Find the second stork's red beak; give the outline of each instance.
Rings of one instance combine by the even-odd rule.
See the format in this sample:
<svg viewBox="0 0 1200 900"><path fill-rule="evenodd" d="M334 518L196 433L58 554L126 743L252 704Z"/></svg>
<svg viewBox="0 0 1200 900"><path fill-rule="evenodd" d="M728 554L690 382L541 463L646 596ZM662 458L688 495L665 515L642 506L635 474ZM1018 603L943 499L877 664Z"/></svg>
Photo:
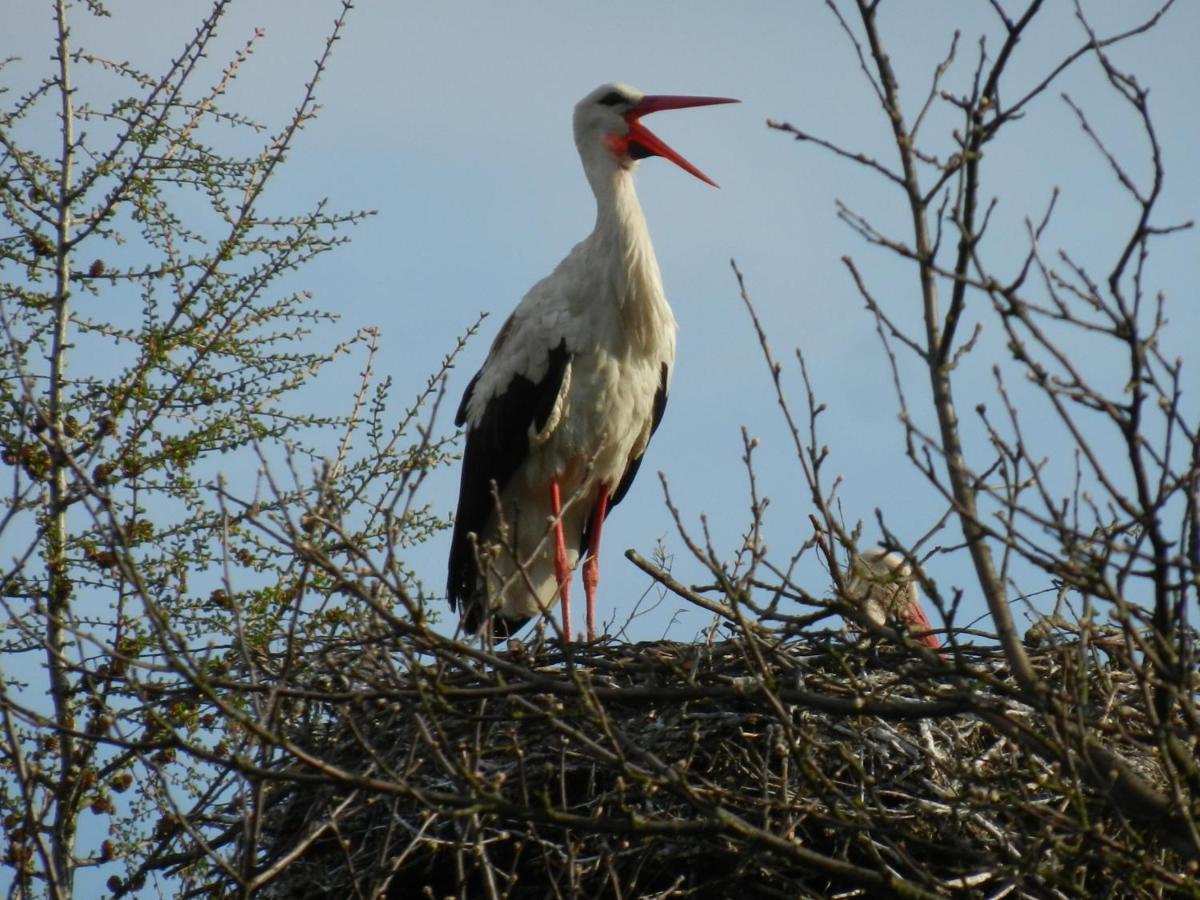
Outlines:
<svg viewBox="0 0 1200 900"><path fill-rule="evenodd" d="M902 617L909 629L915 632L924 632L916 640L936 650L940 649L941 642L936 635L932 634L932 627L921 607L917 605L905 611Z"/></svg>
<svg viewBox="0 0 1200 900"><path fill-rule="evenodd" d="M650 131L640 121L641 117L657 111L741 102L735 99L715 97L663 95L646 95L624 115L630 129L626 137L631 154L636 158L652 155L660 156L669 160L701 180L715 187L716 183Z"/></svg>

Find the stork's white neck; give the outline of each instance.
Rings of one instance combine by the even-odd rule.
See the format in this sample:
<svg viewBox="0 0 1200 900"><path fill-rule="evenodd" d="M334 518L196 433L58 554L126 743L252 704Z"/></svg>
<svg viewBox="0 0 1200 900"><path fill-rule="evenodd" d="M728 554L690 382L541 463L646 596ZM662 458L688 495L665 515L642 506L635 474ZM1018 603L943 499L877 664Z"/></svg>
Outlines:
<svg viewBox="0 0 1200 900"><path fill-rule="evenodd" d="M619 309L627 341L644 349L661 339L669 339L673 345L674 319L665 298L660 272L643 211L636 194L631 170L614 168L597 178L588 177L596 196L597 214L595 226L587 241L590 255L598 264L595 271L607 273L613 280L605 286L605 292Z"/></svg>

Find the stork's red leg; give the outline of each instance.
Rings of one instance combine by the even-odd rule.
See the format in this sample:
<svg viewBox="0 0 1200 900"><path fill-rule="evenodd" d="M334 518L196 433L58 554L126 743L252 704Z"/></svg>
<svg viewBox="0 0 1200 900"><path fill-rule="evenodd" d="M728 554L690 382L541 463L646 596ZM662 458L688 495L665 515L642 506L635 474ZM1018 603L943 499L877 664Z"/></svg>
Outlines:
<svg viewBox="0 0 1200 900"><path fill-rule="evenodd" d="M569 643L572 637L570 603L569 594L571 571L567 555L563 530L560 489L557 476L553 475L550 481L550 492L552 513L555 520L555 571L559 592L562 614L563 641Z"/></svg>
<svg viewBox="0 0 1200 900"><path fill-rule="evenodd" d="M596 503L593 513L590 544L588 550L588 556L583 565L583 575L586 597L586 619L588 639L593 642L596 638L595 625L595 595L598 582L598 570L601 530L607 511L609 496L607 483L602 483L599 489Z"/></svg>

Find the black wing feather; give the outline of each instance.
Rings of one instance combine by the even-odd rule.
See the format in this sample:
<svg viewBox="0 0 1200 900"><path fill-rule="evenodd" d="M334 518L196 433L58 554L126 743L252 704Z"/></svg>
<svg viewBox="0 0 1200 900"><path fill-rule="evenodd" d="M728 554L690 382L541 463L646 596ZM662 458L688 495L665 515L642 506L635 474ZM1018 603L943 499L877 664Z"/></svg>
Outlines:
<svg viewBox="0 0 1200 900"><path fill-rule="evenodd" d="M468 534L482 535L494 511L493 482L497 491L502 491L528 453L530 425L538 432L544 427L553 411L570 358L565 341L549 351L546 374L536 383L520 375L514 376L504 392L491 400L479 422L467 432L458 505L454 526L448 568L447 595L452 610L461 602L464 625L469 632L477 632L487 611L486 597L482 596L474 544L468 539ZM479 378L477 373L468 386L456 415L456 424L462 426L466 420L466 409ZM502 623L497 616L495 627L496 637L504 637L509 629L519 627L518 623Z"/></svg>
<svg viewBox="0 0 1200 900"><path fill-rule="evenodd" d="M651 438L657 430L664 414L668 395L669 367L665 362L661 365L659 386L655 395L652 413ZM644 453L630 461L615 491L611 494L605 516L623 499L628 492L639 470ZM595 514L588 516L585 524L581 546L588 549L591 544L591 531Z"/></svg>

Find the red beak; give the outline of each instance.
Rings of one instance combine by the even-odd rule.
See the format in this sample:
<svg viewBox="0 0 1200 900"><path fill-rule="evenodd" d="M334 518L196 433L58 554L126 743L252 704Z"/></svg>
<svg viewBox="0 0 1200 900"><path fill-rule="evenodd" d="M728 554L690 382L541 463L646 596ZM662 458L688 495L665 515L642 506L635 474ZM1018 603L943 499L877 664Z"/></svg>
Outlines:
<svg viewBox="0 0 1200 900"><path fill-rule="evenodd" d="M659 95L646 95L624 115L629 127L627 138L631 155L635 158L654 155L666 158L701 180L717 188L717 184L646 128L639 120L643 116L663 110L676 109L741 102L735 99L716 97Z"/></svg>
<svg viewBox="0 0 1200 900"><path fill-rule="evenodd" d="M913 632L927 632L916 638L916 640L936 650L941 648L941 643L937 636L931 633L933 628L919 605L915 605L906 610L902 617Z"/></svg>

